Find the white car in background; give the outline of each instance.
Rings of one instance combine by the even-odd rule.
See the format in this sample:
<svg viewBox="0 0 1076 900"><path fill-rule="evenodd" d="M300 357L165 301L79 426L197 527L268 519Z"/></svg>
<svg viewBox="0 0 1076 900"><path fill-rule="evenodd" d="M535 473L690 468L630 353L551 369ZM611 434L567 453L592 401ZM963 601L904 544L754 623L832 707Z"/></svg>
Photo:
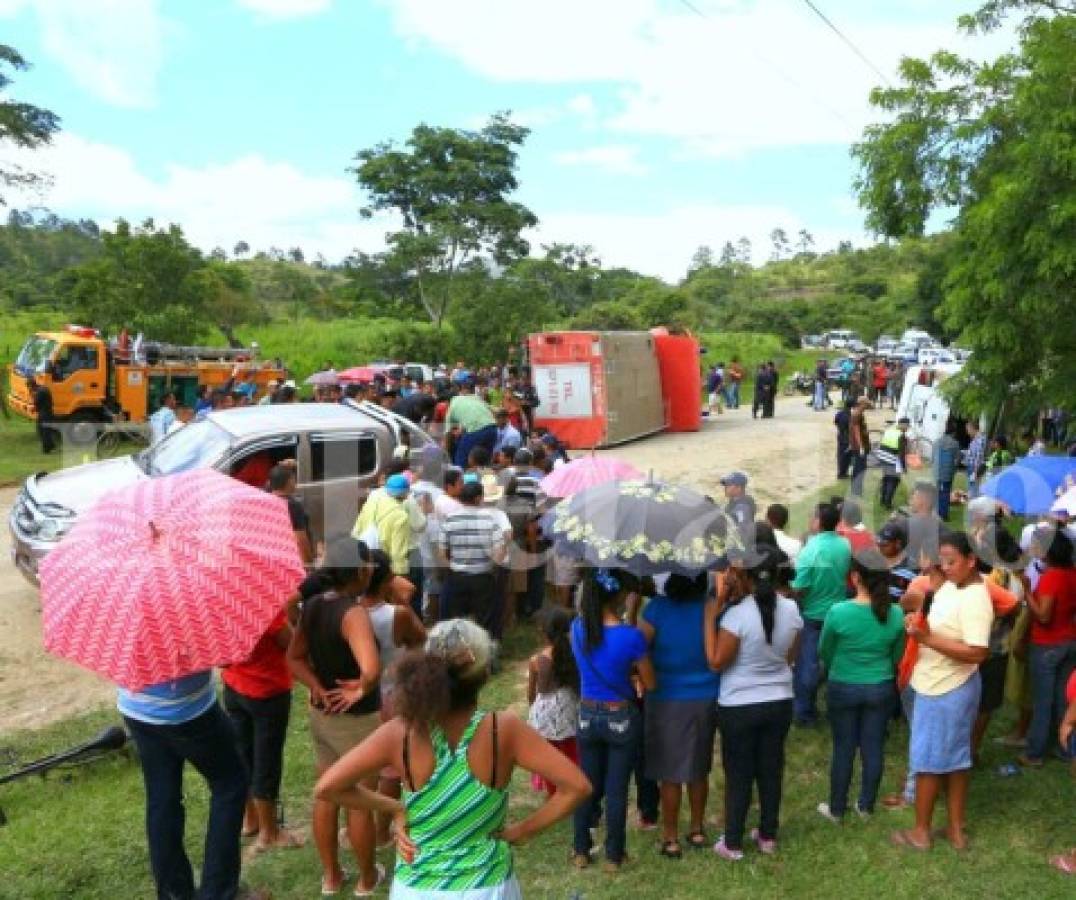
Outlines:
<svg viewBox="0 0 1076 900"><path fill-rule="evenodd" d="M921 347L917 355L917 361L920 366L935 366L941 364L955 364L960 362L956 354L946 348L937 346Z"/></svg>
<svg viewBox="0 0 1076 900"><path fill-rule="evenodd" d="M844 329L828 331L824 336L825 346L829 349L846 349L851 341L859 339L854 331Z"/></svg>

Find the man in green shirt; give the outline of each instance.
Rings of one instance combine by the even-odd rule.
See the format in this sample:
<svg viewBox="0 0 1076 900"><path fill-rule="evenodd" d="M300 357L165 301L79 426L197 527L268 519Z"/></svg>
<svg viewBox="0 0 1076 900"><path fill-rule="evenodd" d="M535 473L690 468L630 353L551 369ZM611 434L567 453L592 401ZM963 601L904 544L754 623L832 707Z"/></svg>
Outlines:
<svg viewBox="0 0 1076 900"><path fill-rule="evenodd" d="M796 576L790 588L800 603L804 621L794 673L794 717L796 724L803 726L813 725L817 719L816 695L820 677L818 646L824 619L834 603L847 599L847 581L851 560L851 548L847 540L835 532L840 519L838 508L829 502L817 506L814 525L816 533L801 550L796 565Z"/></svg>
<svg viewBox="0 0 1076 900"><path fill-rule="evenodd" d="M475 394L475 385L473 380L469 379L461 386L460 393L451 400L446 415L445 424L447 429L458 428L461 432L455 444L454 459L455 466L465 468L471 450L478 446L484 446L491 455L498 435L493 413L489 406Z"/></svg>

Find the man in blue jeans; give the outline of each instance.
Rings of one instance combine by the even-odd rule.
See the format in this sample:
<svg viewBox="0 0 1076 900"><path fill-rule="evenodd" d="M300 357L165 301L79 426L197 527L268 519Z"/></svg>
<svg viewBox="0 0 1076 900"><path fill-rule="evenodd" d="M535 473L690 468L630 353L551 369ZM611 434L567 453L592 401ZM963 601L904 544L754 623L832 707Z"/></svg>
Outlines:
<svg viewBox="0 0 1076 900"><path fill-rule="evenodd" d="M146 828L151 866L159 900L235 900L242 897L252 900L264 894L240 890L240 839L249 781L237 748L235 733L217 701L211 671L204 671L173 681L147 687L138 693L120 689L117 706L138 749L146 793ZM183 769L188 761L205 779L210 789L210 807L200 886L196 890L192 869L184 848Z"/></svg>
<svg viewBox="0 0 1076 900"><path fill-rule="evenodd" d="M820 677L818 646L824 619L834 603L847 599L847 581L851 560L851 548L847 540L835 532L841 516L837 507L830 503L818 504L812 523L813 536L807 542L797 558L795 578L790 588L800 604L804 624L793 674L794 702L794 722L800 726L810 726L816 723L818 716L816 698Z"/></svg>

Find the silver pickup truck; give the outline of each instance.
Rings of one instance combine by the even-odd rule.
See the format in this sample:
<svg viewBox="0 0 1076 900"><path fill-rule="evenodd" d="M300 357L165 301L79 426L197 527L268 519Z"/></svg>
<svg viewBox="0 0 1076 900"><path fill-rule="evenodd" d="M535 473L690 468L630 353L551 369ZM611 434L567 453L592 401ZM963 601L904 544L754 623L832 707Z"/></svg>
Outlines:
<svg viewBox="0 0 1076 900"><path fill-rule="evenodd" d="M217 412L175 430L155 446L138 454L30 476L17 497L9 518L13 561L24 577L36 585L39 562L73 526L80 514L108 491L145 479L205 467L243 478L245 472L264 473L279 460L294 458L298 465L298 493L309 517L314 541L349 531L368 492L375 486L399 447L406 446L414 454L432 440L414 424L374 404L348 402L337 404L306 403L247 407Z"/></svg>

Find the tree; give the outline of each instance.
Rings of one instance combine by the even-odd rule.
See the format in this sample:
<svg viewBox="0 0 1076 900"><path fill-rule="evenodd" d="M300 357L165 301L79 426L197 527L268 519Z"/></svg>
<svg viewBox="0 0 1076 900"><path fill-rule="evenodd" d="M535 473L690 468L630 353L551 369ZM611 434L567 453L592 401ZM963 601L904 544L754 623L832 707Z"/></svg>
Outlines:
<svg viewBox="0 0 1076 900"><path fill-rule="evenodd" d="M521 232L537 224L537 218L523 205L508 199L517 188L515 148L522 145L530 130L510 123L507 114L497 114L478 132L424 125L415 127L403 150L389 142L358 152L352 171L371 199L361 214L367 218L380 211L394 211L401 217L404 227L385 236L392 254L405 262L414 277L418 297L431 322L440 327L447 312L456 277L481 263L483 255L502 267L527 254L529 247Z"/></svg>
<svg viewBox="0 0 1076 900"><path fill-rule="evenodd" d="M750 265L752 260L752 251L753 253L752 242L745 236L739 238L736 245L737 257L740 262L746 265Z"/></svg>
<svg viewBox="0 0 1076 900"><path fill-rule="evenodd" d="M476 269L458 277L454 285L455 294L451 301L447 321L451 326L460 347L464 349L468 359L491 362L503 359L504 347L517 344L528 333L538 331L555 318L555 310L548 298L535 294L529 285L524 282L506 277L490 277L487 273Z"/></svg>
<svg viewBox="0 0 1076 900"><path fill-rule="evenodd" d="M804 255L808 254L815 242L813 237L807 229L803 228L798 233L798 239L796 245L800 253Z"/></svg>
<svg viewBox="0 0 1076 900"><path fill-rule="evenodd" d="M241 267L216 260L190 274L188 289L200 298L205 307L207 317L221 332L231 347L238 348L244 346L234 333L237 326L265 320L266 316L254 297L251 280Z"/></svg>
<svg viewBox="0 0 1076 900"><path fill-rule="evenodd" d="M723 245L719 259L719 265L724 266L729 266L738 261L738 254L735 245L730 241L726 241Z"/></svg>
<svg viewBox="0 0 1076 900"><path fill-rule="evenodd" d="M590 245L579 245L567 243L555 243L542 246L544 253L542 258L526 257L518 260L510 265L506 272L506 277L526 286L532 295L552 304L562 314L570 317L594 301L603 273L601 262Z"/></svg>
<svg viewBox="0 0 1076 900"><path fill-rule="evenodd" d="M242 259L249 255L251 249L248 243L244 240L240 240L235 245L233 249L233 256L238 259Z"/></svg>
<svg viewBox="0 0 1076 900"><path fill-rule="evenodd" d="M305 256L302 248L297 246L291 248L288 252L288 256L291 261L297 263L301 263L305 262Z"/></svg>
<svg viewBox="0 0 1076 900"><path fill-rule="evenodd" d="M932 210L956 209L951 259L938 315L961 343L973 349L959 397L969 409L996 408L1007 402L1036 408L1049 403L1070 404L1076 377L1076 329L1057 326L1076 319L1076 153L1072 94L1076 74L1076 3L1029 0L994 0L960 22L969 33L995 28L1007 12L1023 13L1017 50L983 63L940 50L928 60L904 59L900 86L872 91L872 102L892 120L869 128L853 151L860 167L857 190L871 229L891 237L922 235Z"/></svg>
<svg viewBox="0 0 1076 900"><path fill-rule="evenodd" d="M572 328L584 330L640 330L643 326L643 322L639 313L636 309L622 302L614 301L604 301L593 304L571 320Z"/></svg>
<svg viewBox="0 0 1076 900"><path fill-rule="evenodd" d="M713 251L709 246L701 245L697 249L693 255L689 267L689 272L696 271L700 269L711 267L714 265L713 256Z"/></svg>
<svg viewBox="0 0 1076 900"><path fill-rule="evenodd" d="M52 136L59 128L59 118L54 113L31 104L2 98L13 77L4 70L9 68L12 73L27 70L30 66L13 47L0 43L0 150L8 145L27 150L33 150L50 143ZM0 167L0 188L6 187L27 188L44 182L44 176L12 163L2 163ZM0 190L0 205L4 205L4 195Z"/></svg>
<svg viewBox="0 0 1076 900"><path fill-rule="evenodd" d="M198 339L211 315L210 304L221 298L210 290L211 284L202 273L206 265L199 251L186 241L179 226L171 225L166 229L158 228L151 219L134 229L125 221L119 220L114 231L102 234L102 254L99 258L68 270L63 277L61 294L79 318L103 330L115 332L125 328L132 332L144 332L149 338L184 343Z"/></svg>
<svg viewBox="0 0 1076 900"><path fill-rule="evenodd" d="M783 228L777 227L772 230L769 236L773 247L773 251L771 255L771 260L778 261L787 257L789 253L790 243L787 234Z"/></svg>
<svg viewBox="0 0 1076 900"><path fill-rule="evenodd" d="M215 246L209 255L209 259L216 261L221 262L227 261L227 252L222 246Z"/></svg>

